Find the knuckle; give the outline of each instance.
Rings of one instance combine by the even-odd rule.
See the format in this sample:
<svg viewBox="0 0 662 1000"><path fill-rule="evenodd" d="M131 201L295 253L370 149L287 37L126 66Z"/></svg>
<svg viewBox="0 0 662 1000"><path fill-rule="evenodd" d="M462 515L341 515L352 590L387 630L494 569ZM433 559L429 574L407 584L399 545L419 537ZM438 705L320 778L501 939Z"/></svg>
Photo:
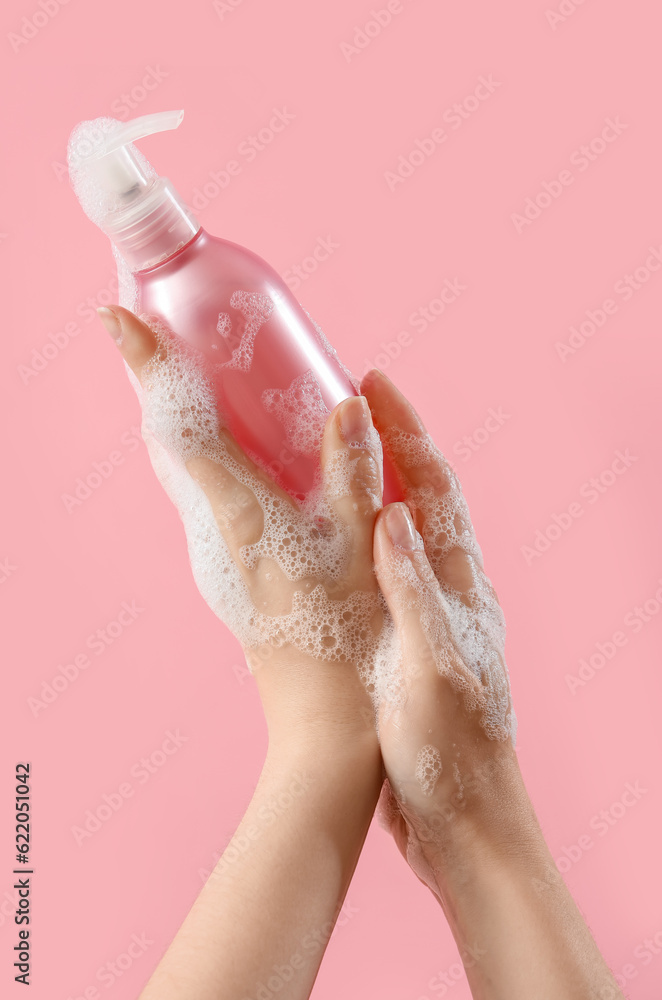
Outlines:
<svg viewBox="0 0 662 1000"><path fill-rule="evenodd" d="M373 455L365 451L356 461L352 482L352 491L354 499L372 512L375 508L375 503L379 504L381 496L381 473L378 465Z"/></svg>

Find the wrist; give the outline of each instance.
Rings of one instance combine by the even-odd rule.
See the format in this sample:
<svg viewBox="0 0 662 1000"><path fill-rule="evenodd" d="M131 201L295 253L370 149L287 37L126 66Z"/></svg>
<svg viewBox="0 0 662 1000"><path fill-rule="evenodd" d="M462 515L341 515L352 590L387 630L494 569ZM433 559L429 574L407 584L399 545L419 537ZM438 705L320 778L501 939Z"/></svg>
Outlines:
<svg viewBox="0 0 662 1000"><path fill-rule="evenodd" d="M307 869L310 865L318 873L314 878L319 882L321 869L338 884L338 900L344 898L372 819L382 783L381 753L375 741L357 739L343 743L329 738L326 731L314 740L288 740L270 741L262 772L249 811L261 818L267 813L278 816L278 826L289 842L297 842L298 865Z"/></svg>
<svg viewBox="0 0 662 1000"><path fill-rule="evenodd" d="M514 754L492 758L476 769L461 795L436 810L433 805L425 818L408 818L414 834L420 843L424 858L435 874L440 890L457 891L469 881L476 882L496 871L503 870L528 872L550 866L551 858L522 778L517 760Z"/></svg>
<svg viewBox="0 0 662 1000"><path fill-rule="evenodd" d="M266 781L279 783L286 776L295 772L307 774L320 783L339 789L346 787L348 792L359 784L363 787L375 785L378 793L381 786L383 769L379 745L374 726L361 729L352 725L336 724L317 724L313 722L299 727L270 726L268 747L262 774Z"/></svg>
<svg viewBox="0 0 662 1000"><path fill-rule="evenodd" d="M357 765L380 758L374 709L354 663L320 662L307 657L290 655L286 660L257 670L255 676L267 723L269 743L268 758L284 762L313 759L319 767L324 761L331 767L337 762L354 761Z"/></svg>

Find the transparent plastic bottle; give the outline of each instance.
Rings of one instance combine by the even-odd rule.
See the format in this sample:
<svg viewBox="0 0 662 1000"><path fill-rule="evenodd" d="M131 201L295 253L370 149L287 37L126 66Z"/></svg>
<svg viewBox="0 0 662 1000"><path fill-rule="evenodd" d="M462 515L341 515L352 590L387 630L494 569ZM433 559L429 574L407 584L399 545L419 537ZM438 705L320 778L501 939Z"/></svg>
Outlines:
<svg viewBox="0 0 662 1000"><path fill-rule="evenodd" d="M137 311L162 317L172 331L193 345L208 360L219 407L238 443L250 454L259 457L278 482L301 499L313 483L319 460L317 453L301 454L300 441L313 436L315 425L325 415L321 403L329 410L356 390L337 358L328 352L312 322L277 273L261 258L239 245L209 235L202 227L191 240L162 263L134 272L138 293ZM291 416L286 426L274 411L280 394L289 393L290 405L300 406L298 417L313 431L303 435ZM271 411L266 408L265 398L273 402Z"/></svg>
<svg viewBox="0 0 662 1000"><path fill-rule="evenodd" d="M357 393L358 384L276 271L257 255L239 245L207 234L166 178L159 177L131 141L155 132L176 128L184 118L182 110L149 115L123 123L105 119L82 123L73 131L69 151L71 181L87 215L108 235L133 274L137 291L134 311L160 317L174 333L199 350L209 364L219 408L240 445L261 462L285 489L302 499L315 480L320 451L314 446L315 428L342 399Z"/></svg>

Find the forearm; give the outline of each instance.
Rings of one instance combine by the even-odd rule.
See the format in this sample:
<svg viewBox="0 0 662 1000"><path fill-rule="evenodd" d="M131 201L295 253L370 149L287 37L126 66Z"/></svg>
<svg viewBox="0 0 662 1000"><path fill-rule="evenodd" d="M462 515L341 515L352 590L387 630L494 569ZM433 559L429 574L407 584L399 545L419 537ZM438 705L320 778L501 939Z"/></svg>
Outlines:
<svg viewBox="0 0 662 1000"><path fill-rule="evenodd" d="M509 791L503 790L500 807L495 810L494 822L484 824L480 831L466 827L439 852L430 842L425 849L437 877L442 904L463 959L474 1000L599 1000L622 1000L622 996L584 920L555 865L543 837L518 772Z"/></svg>
<svg viewBox="0 0 662 1000"><path fill-rule="evenodd" d="M276 749L269 752L255 794L233 838L144 991L140 1000L253 1000L261 982L266 984L273 975L287 981L288 1000L308 997L357 862L373 813L381 782L381 765L376 741L348 749L323 742L307 753Z"/></svg>

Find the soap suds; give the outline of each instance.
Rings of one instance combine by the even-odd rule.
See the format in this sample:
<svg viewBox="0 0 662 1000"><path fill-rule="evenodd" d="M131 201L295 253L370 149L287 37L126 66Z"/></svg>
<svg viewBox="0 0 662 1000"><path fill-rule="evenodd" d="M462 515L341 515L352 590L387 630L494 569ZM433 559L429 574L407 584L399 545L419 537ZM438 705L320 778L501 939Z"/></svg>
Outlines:
<svg viewBox="0 0 662 1000"><path fill-rule="evenodd" d="M355 660L376 707L384 698L396 706L403 698L401 650L389 611L381 594L370 591L344 592L341 581L353 551L351 532L336 515L333 501L351 495L351 483L359 473L362 448L370 452L381 469L381 442L374 429L359 448L330 455L325 485L319 478L302 505L278 500L248 466L238 461L217 431L224 424L216 407L209 374L209 362L152 316L140 315L157 335L159 349L142 386L127 368L143 409L143 433L155 471L183 520L194 578L205 600L250 653L287 644L314 657L335 661ZM442 467L442 476L407 491L407 503L419 512L417 522L433 569L439 578L443 601L431 598L432 588L415 573L411 560L394 549L384 570L411 585L414 605L435 656L437 669L465 694L469 707L478 710L487 735L494 739L515 738L515 723L504 656L505 624L493 588L482 570L482 559L458 479L427 435L415 435L393 426L383 434L384 444L410 468ZM185 462L196 456L209 458L253 496L262 513L259 531L241 547L239 566L232 557L202 487L189 475ZM327 411L311 371L304 371L288 385L266 389L264 403L269 413L282 423L293 453L316 456ZM219 313L217 331L232 352L224 367L247 373L251 367L256 334L273 313L274 301L260 293L237 289L230 298L232 313ZM84 164L86 156L97 153L121 122L104 118L80 123L72 133L68 153L71 182L87 216L98 225L113 209L90 183ZM251 568L267 576L282 601L279 615L268 615L253 600L245 578ZM119 253L113 248L118 274L120 304L137 313L137 282ZM444 576L446 559L455 548L472 568L470 585L458 590ZM357 393L361 387L307 312L322 350L338 364ZM148 179L157 175L140 150L129 147ZM467 670L479 684L469 683Z"/></svg>
<svg viewBox="0 0 662 1000"><path fill-rule="evenodd" d="M124 206L117 192L105 191L95 180L94 176L86 168L86 162L91 157L97 157L105 152L107 140L120 128L124 127L125 123L109 117L102 117L97 119L81 122L73 129L68 142L67 161L70 182L84 212L93 223L103 229L105 219ZM127 143L126 148L137 161L147 180L157 178L157 173L147 159L133 143Z"/></svg>
<svg viewBox="0 0 662 1000"><path fill-rule="evenodd" d="M319 344L325 352L335 361L346 376L358 395L360 392L360 381L343 362L334 348L328 340L322 329L310 315L305 308L301 306L316 332Z"/></svg>
<svg viewBox="0 0 662 1000"><path fill-rule="evenodd" d="M436 747L428 744L422 748L417 754L415 775L425 796L431 796L442 771L442 764L440 752Z"/></svg>
<svg viewBox="0 0 662 1000"><path fill-rule="evenodd" d="M294 379L286 389L273 388L263 391L262 400L267 412L272 413L283 424L289 445L295 454L312 455L320 451L323 430L330 411L324 402L319 384L311 368Z"/></svg>
<svg viewBox="0 0 662 1000"><path fill-rule="evenodd" d="M260 329L273 313L274 304L270 296L256 292L234 291L230 299L230 306L241 313L243 317L234 319L238 329L235 335L239 341L232 354L230 360L224 363L224 367L246 372L250 370L253 357L255 337ZM217 330L222 336L229 337L232 331L232 320L228 314L219 314Z"/></svg>
<svg viewBox="0 0 662 1000"><path fill-rule="evenodd" d="M172 335L155 317L141 316L156 333L160 348L138 390L143 410L145 435L155 469L184 521L195 580L209 605L246 647L289 645L315 658L359 662L360 673L376 705L384 698L396 706L404 697L399 648L384 598L371 591L343 592L342 583L353 548L351 529L336 515L332 499L351 494L351 483L364 448L381 463L381 446L374 428L357 448L339 450L329 460L325 487L320 481L301 505L275 495L245 464L238 462L216 431L221 424L203 360L192 347ZM492 587L482 571L476 570L469 589L460 593L441 579L441 598L430 580L421 579L407 553L394 548L379 570L407 588L433 652L438 671L464 694L468 709L479 711L487 735L496 740L514 738L515 728L503 651L505 632L503 616ZM240 567L233 561L201 486L191 479L184 463L196 455L210 458L251 493L261 510L261 525L255 536L239 549L243 567L271 573L280 594L288 595L280 614L270 616L254 604ZM432 563L439 569L452 547L475 555L474 537L459 482L450 469L441 483L417 488L407 498L423 515L421 532ZM401 453L406 464L413 466L441 460L431 442L393 428L383 436L388 447ZM271 396L274 405L284 397Z"/></svg>

